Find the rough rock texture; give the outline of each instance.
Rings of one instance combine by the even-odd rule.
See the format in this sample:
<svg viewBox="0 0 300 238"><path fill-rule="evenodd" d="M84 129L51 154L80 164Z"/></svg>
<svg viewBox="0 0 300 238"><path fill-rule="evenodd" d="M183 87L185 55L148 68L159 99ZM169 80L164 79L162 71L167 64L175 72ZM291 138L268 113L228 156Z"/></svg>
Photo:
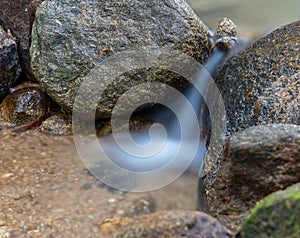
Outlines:
<svg viewBox="0 0 300 238"><path fill-rule="evenodd" d="M84 76L98 63L103 61L113 54L132 48L136 49L144 46L159 47L170 47L184 52L193 57L201 63L207 58L211 50L211 44L209 40L209 30L198 18L184 0L126 1L82 1L68 0L56 1L52 0L41 3L36 13L36 19L33 29L31 53L31 63L32 71L50 96L67 111L71 111L76 92L80 85ZM104 92L101 99L98 117L110 117L111 111L119 96L132 87L143 82L159 81L176 84L177 88L182 88L181 78L163 70L158 72L152 69L129 73L117 78L112 85L102 85Z"/></svg>
<svg viewBox="0 0 300 238"><path fill-rule="evenodd" d="M44 133L50 135L64 135L64 136L73 134L72 133L72 121L70 117L63 114L56 114L48 118L44 121L42 123L39 127L39 130Z"/></svg>
<svg viewBox="0 0 300 238"><path fill-rule="evenodd" d="M3 25L6 30L9 29L17 40L18 44L18 49L20 58L20 62L23 72L30 78L32 78L30 71L30 60L29 51L31 30L31 26L34 14L34 11L32 10L31 3L36 5L43 0L19 0L17 1L0 1L0 24Z"/></svg>
<svg viewBox="0 0 300 238"><path fill-rule="evenodd" d="M258 237L300 237L300 182L290 187L283 191L279 191L268 196L258 203L248 216L247 216L245 224L241 231L241 235L243 238Z"/></svg>
<svg viewBox="0 0 300 238"><path fill-rule="evenodd" d="M13 86L16 82L20 74L21 70L20 66L19 65L19 61L17 49L17 45L12 36L8 35L3 29L0 25L0 103L4 97L9 93L9 88Z"/></svg>
<svg viewBox="0 0 300 238"><path fill-rule="evenodd" d="M0 117L4 122L9 124L16 125L24 124L33 122L39 118L45 115L50 109L51 104L51 100L40 88L36 87L26 87L15 91L11 93L4 99L0 105Z"/></svg>
<svg viewBox="0 0 300 238"><path fill-rule="evenodd" d="M252 126L273 123L281 123L300 124L300 99L299 95L300 87L299 73L300 67L300 20L278 29L259 40L248 47L236 56L229 60L217 76L216 82L222 92L227 112L228 122L228 131L234 131Z"/></svg>
<svg viewBox="0 0 300 238"><path fill-rule="evenodd" d="M211 214L232 230L238 230L244 217L253 206L254 208L255 203L270 193L280 190L300 181L300 126L284 124L273 124L265 126L259 126L251 127L232 136L227 144L220 166L217 176L209 174L204 184L204 194L206 194L207 206Z"/></svg>
<svg viewBox="0 0 300 238"><path fill-rule="evenodd" d="M173 211L160 212L139 217L135 219L125 218L120 219L118 218L107 219L100 223L100 229L105 237L132 238L144 237L149 238L155 237L160 238L175 238L188 237L193 238L208 237L217 238L233 237L233 235L215 219L202 212L173 210Z"/></svg>

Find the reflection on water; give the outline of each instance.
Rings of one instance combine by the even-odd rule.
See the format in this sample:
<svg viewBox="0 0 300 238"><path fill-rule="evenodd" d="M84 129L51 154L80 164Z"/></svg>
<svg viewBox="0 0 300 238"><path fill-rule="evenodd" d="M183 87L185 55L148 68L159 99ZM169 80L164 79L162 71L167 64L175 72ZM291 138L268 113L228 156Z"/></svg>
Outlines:
<svg viewBox="0 0 300 238"><path fill-rule="evenodd" d="M242 32L250 32L258 34L263 34L269 32L278 27L300 19L300 15L299 11L300 7L300 0L289 0L285 1L279 0L254 0L250 1L244 0L187 0L188 3L193 9L203 22L207 24L210 28L215 29L219 18L226 17L231 18L237 25Z"/></svg>

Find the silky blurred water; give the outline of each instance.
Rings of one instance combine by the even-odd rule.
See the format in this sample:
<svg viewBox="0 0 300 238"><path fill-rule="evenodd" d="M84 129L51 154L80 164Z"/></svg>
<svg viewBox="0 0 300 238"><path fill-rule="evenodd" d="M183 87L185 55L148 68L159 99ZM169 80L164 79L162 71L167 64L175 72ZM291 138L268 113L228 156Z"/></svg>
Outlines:
<svg viewBox="0 0 300 238"><path fill-rule="evenodd" d="M288 0L284 1L280 0L254 0L250 1L244 0L187 0L188 3L203 22L207 24L210 28L215 29L219 18L227 17L233 20L237 25L240 31L243 32L253 33L256 35L260 35L265 34L283 25L300 19L300 0Z"/></svg>

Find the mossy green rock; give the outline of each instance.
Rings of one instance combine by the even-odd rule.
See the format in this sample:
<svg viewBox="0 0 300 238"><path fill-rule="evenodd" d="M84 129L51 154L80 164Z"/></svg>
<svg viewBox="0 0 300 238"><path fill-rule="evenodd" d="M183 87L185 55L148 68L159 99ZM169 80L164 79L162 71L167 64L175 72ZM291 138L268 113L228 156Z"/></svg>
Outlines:
<svg viewBox="0 0 300 238"><path fill-rule="evenodd" d="M228 118L228 130L232 132L253 126L274 123L300 124L300 98L299 94L300 90L300 41L300 21L297 21L276 30L252 44L237 55L230 59L218 74L216 78L216 82L223 96Z"/></svg>
<svg viewBox="0 0 300 238"><path fill-rule="evenodd" d="M300 182L290 187L283 191L279 191L268 196L258 203L256 206L246 218L246 222L244 226L241 231L242 238L255 237L259 238L268 237L277 238L288 237L295 238L300 237Z"/></svg>
<svg viewBox="0 0 300 238"><path fill-rule="evenodd" d="M148 1L144 0L130 1L126 0L118 1L90 0L86 1L68 0L49 0L42 3L37 9L35 22L33 26L31 52L31 65L32 71L47 93L61 106L67 111L71 112L76 94L85 76L97 65L115 54L131 49L139 49L145 47L153 47L158 48L165 47L183 52L192 57L202 64L211 52L210 34L208 29L199 19L184 0L164 0ZM109 118L119 97L134 86L149 82L160 82L172 85L179 89L183 89L186 85L179 76L164 70L158 72L152 69L130 72L119 77L112 83L108 85L104 80L96 85L91 85L90 88L101 87L96 89L104 91L99 100L96 116L98 118ZM133 97L129 103L137 101ZM121 57L119 61L128 61Z"/></svg>

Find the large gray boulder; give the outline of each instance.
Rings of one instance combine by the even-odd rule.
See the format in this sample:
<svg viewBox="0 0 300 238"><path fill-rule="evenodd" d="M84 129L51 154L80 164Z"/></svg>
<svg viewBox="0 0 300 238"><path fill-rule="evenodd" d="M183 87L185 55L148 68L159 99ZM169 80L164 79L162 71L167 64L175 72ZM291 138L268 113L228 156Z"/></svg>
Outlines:
<svg viewBox="0 0 300 238"><path fill-rule="evenodd" d="M184 0L129 1L125 0L119 1L86 1L66 0L58 1L50 0L42 3L37 10L33 29L31 51L31 65L33 73L51 97L67 111L71 111L76 93L83 79L97 63L101 62L116 53L129 49L137 49L144 46L157 47L169 47L173 49L180 50L202 63L207 58L211 51L211 44L209 40L209 30L198 18ZM110 86L104 84L102 90L105 90L100 102L97 118L107 118L111 116L111 111L117 100L125 91L144 82L160 81L182 89L186 86L182 78L165 70L158 71L153 69L149 69L125 74L118 78Z"/></svg>
<svg viewBox="0 0 300 238"><path fill-rule="evenodd" d="M300 88L300 45L299 41L300 35L300 21L297 21L276 30L252 44L240 53L229 60L216 77L216 82L222 93L227 112L228 122L228 130L232 132L250 127L250 126L267 124L272 123L281 123L300 124L300 98L299 94Z"/></svg>

